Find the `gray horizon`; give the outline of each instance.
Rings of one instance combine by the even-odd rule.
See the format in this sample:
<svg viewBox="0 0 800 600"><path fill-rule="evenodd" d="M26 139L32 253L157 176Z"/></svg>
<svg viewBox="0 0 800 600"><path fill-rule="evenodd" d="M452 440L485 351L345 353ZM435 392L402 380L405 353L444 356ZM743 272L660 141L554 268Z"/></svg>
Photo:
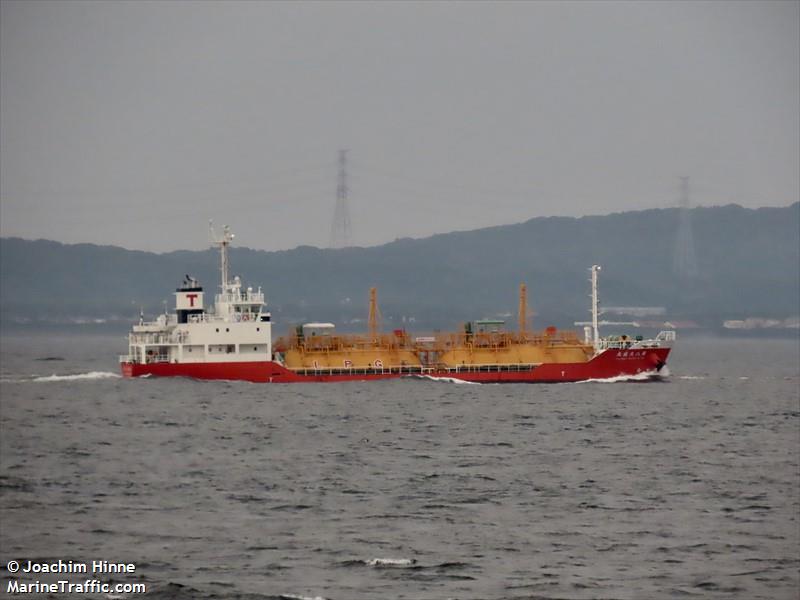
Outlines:
<svg viewBox="0 0 800 600"><path fill-rule="evenodd" d="M691 201L696 205L787 206L800 199L800 2L678 3L597 2L473 3L399 3L169 2L159 3L23 2L4 0L0 5L0 235L114 245L147 251L207 248L209 219L231 226L240 245L267 250L328 245L336 195L336 153L349 148L349 203L354 245L374 245L400 238L520 222L539 216L570 216L678 206L680 176L691 176Z"/></svg>

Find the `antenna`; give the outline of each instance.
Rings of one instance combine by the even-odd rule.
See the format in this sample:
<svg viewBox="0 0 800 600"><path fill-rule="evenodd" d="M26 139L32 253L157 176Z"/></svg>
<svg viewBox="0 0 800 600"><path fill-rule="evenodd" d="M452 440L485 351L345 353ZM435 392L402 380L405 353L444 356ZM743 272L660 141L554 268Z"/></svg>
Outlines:
<svg viewBox="0 0 800 600"><path fill-rule="evenodd" d="M597 265L593 265L591 268L591 292L592 306L591 310L592 316L592 325L593 343L595 352L599 351L600 343L598 325L598 307L599 303L598 292L598 273L601 269L601 266Z"/></svg>
<svg viewBox="0 0 800 600"><path fill-rule="evenodd" d="M351 246L351 224L348 203L347 166L347 149L340 149L338 153L338 172L337 191L335 209L331 226L330 241L329 248L341 248Z"/></svg>
<svg viewBox="0 0 800 600"><path fill-rule="evenodd" d="M212 244L216 245L220 247L221 261L221 293L225 294L229 286L228 281L228 269L229 265L227 249L233 240L235 236L231 233L228 225L223 226L222 237L217 237L213 228L213 221L209 220L209 224L211 240Z"/></svg>
<svg viewBox="0 0 800 600"><path fill-rule="evenodd" d="M679 212L679 221L675 244L673 262L673 272L682 279L691 279L697 277L698 270L693 239L692 214L690 209L689 188L689 177L684 175L681 179L681 196Z"/></svg>

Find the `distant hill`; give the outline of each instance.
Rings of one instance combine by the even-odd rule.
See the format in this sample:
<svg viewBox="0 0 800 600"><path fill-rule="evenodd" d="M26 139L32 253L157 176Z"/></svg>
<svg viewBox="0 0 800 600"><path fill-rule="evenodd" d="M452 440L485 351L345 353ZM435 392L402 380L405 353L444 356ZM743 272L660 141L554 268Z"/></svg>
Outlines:
<svg viewBox="0 0 800 600"><path fill-rule="evenodd" d="M800 203L788 207L748 209L735 205L691 210L697 268L696 276L679 275L672 267L680 212L676 209L651 210L578 218L535 218L520 224L437 235L423 239L403 239L377 247L332 250L303 246L288 251L268 252L236 247L231 250L232 273L241 274L246 285L263 286L281 334L291 323L308 320L331 320L341 324L366 317L368 288L376 285L386 327L402 326L404 319L410 329L451 328L466 319L516 313L519 283L526 281L537 327L552 324L563 326L588 317L588 266L602 264L601 299L605 306L664 306L672 318L690 319L709 324L751 315L784 318L800 313ZM129 321L135 319L141 305L149 315L163 310L162 299L172 304L171 293L186 273L197 277L211 293L218 289L218 255L215 249L157 254L89 244L66 245L49 240L0 239L0 304L3 322L56 322L79 318Z"/></svg>

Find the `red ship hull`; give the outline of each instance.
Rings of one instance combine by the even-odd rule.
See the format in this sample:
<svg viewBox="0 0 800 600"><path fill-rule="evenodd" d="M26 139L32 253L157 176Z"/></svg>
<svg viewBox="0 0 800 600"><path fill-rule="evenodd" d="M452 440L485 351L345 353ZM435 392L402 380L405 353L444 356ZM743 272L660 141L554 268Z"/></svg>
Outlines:
<svg viewBox="0 0 800 600"><path fill-rule="evenodd" d="M554 363L542 364L526 370L505 370L501 367L493 367L450 369L428 369L416 374L394 370L335 373L310 370L303 374L296 373L272 361L251 362L161 363L139 364L122 362L121 367L123 377L183 377L208 380L239 380L262 383L334 382L379 380L421 375L436 378L449 378L478 383L549 383L570 382L652 374L656 375L666 363L670 347L634 349L608 349L585 363Z"/></svg>

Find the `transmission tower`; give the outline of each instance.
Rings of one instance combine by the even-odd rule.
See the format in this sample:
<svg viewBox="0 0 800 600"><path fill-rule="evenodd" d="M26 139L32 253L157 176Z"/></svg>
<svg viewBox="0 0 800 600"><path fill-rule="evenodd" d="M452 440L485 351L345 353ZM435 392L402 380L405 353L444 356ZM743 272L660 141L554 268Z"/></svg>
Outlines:
<svg viewBox="0 0 800 600"><path fill-rule="evenodd" d="M341 248L350 246L352 242L351 237L351 224L348 203L347 168L347 154L348 150L343 149L338 152L338 177L335 209L331 226L330 239L329 248Z"/></svg>
<svg viewBox="0 0 800 600"><path fill-rule="evenodd" d="M679 278L690 279L697 277L698 273L693 237L689 193L689 177L681 177L681 199L679 211L679 220L673 260L673 271Z"/></svg>

